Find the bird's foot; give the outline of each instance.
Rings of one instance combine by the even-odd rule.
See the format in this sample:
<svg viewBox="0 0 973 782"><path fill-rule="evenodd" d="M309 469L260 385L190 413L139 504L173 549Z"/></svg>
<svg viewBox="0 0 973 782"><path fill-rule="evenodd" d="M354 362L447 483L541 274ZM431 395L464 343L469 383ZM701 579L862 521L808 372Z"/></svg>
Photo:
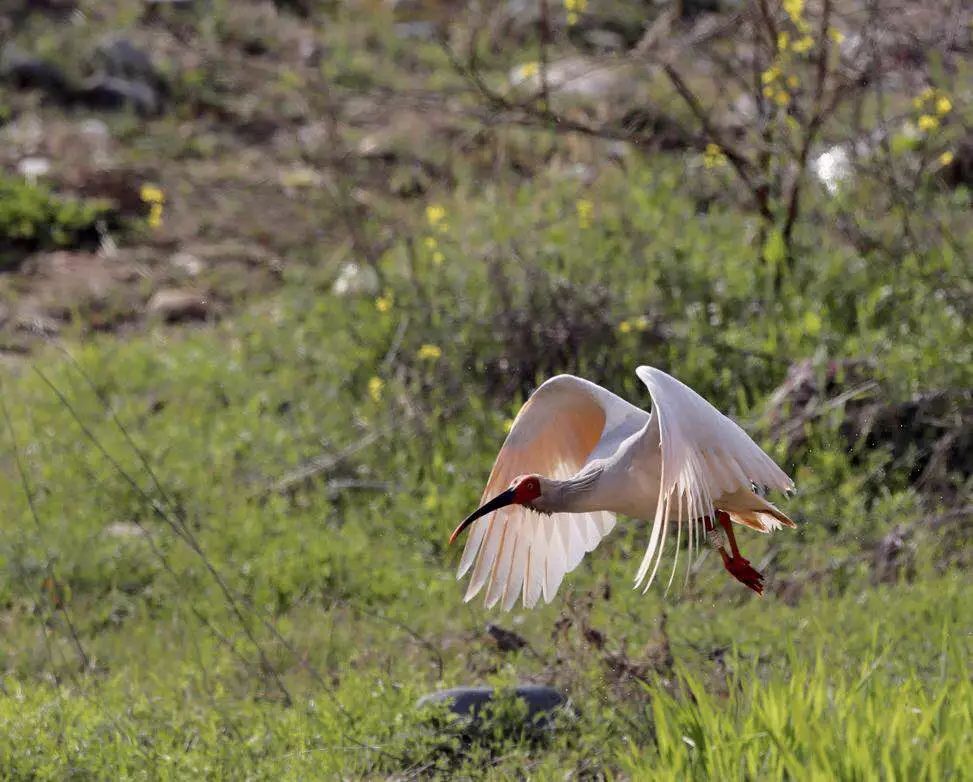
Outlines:
<svg viewBox="0 0 973 782"><path fill-rule="evenodd" d="M725 568L732 576L759 595L763 594L763 584L764 578L761 573L752 567L748 560L738 555L733 557L724 554L723 559Z"/></svg>

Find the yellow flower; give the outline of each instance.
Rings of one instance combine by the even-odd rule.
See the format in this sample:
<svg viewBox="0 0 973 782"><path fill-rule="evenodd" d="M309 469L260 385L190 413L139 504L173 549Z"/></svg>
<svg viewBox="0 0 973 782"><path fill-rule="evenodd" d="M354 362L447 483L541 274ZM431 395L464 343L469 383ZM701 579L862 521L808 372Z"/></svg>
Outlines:
<svg viewBox="0 0 973 782"><path fill-rule="evenodd" d="M790 95L785 91L781 90L775 94L774 99L777 104L782 107L786 107L790 102Z"/></svg>
<svg viewBox="0 0 973 782"><path fill-rule="evenodd" d="M391 309L393 301L391 293L388 293L375 299L375 308L381 313L387 312Z"/></svg>
<svg viewBox="0 0 973 782"><path fill-rule="evenodd" d="M935 89L931 87L925 87L918 97L919 102L923 102L929 100L935 95Z"/></svg>
<svg viewBox="0 0 973 782"><path fill-rule="evenodd" d="M624 320L619 323L618 327L619 333L626 334L632 331L632 326L631 322L627 320Z"/></svg>
<svg viewBox="0 0 973 782"><path fill-rule="evenodd" d="M427 236L424 240L424 244L427 249L431 250L435 250L438 245L436 238L432 236Z"/></svg>
<svg viewBox="0 0 973 782"><path fill-rule="evenodd" d="M535 61L533 62L528 62L521 65L519 71L522 79L526 80L531 78L539 73L539 64Z"/></svg>
<svg viewBox="0 0 973 782"><path fill-rule="evenodd" d="M579 199L576 204L576 209L579 226L583 229L589 228L591 224L591 219L593 211L593 204L590 200L584 199Z"/></svg>
<svg viewBox="0 0 973 782"><path fill-rule="evenodd" d="M140 189L140 197L143 202L154 204L162 204L165 200L165 195L163 190L156 185L148 184L143 184Z"/></svg>
<svg viewBox="0 0 973 782"><path fill-rule="evenodd" d="M949 166L953 162L954 158L953 152L947 150L940 155L938 159L942 167Z"/></svg>
<svg viewBox="0 0 973 782"><path fill-rule="evenodd" d="M158 229L162 224L163 207L161 203L156 202L151 204L150 211L148 217L148 225L154 229Z"/></svg>
<svg viewBox="0 0 973 782"><path fill-rule="evenodd" d="M433 263L438 266L442 264L445 260L444 256L442 252L437 250L433 253L432 258Z"/></svg>
<svg viewBox="0 0 973 782"><path fill-rule="evenodd" d="M446 209L440 205L433 204L426 207L426 218L431 227L435 227L442 223L446 216Z"/></svg>
<svg viewBox="0 0 973 782"><path fill-rule="evenodd" d="M795 89L799 86L800 82L798 76L792 75L787 78L786 83L791 89Z"/></svg>
<svg viewBox="0 0 973 782"><path fill-rule="evenodd" d="M836 43L840 45L845 39L845 35L839 30L835 28L829 28L827 33L830 39Z"/></svg>
<svg viewBox="0 0 973 782"><path fill-rule="evenodd" d="M778 34L777 43L779 50L785 50L788 48L790 41L790 36L788 32L784 31Z"/></svg>
<svg viewBox="0 0 973 782"><path fill-rule="evenodd" d="M775 89L771 86L767 85L762 90L764 97L768 98L772 98L775 93Z"/></svg>
<svg viewBox="0 0 973 782"><path fill-rule="evenodd" d="M503 428L505 433L509 433L513 427L514 423L514 419L506 419L503 424Z"/></svg>
<svg viewBox="0 0 973 782"><path fill-rule="evenodd" d="M705 149L704 156L704 167L711 169L721 167L726 164L726 158L719 145L712 143L708 143Z"/></svg>
<svg viewBox="0 0 973 782"><path fill-rule="evenodd" d="M376 402L380 402L385 383L381 378L374 376L368 382L368 390L370 397Z"/></svg>
<svg viewBox="0 0 973 782"><path fill-rule="evenodd" d="M635 327L638 331L642 332L647 330L650 324L649 318L643 315L638 317L635 321Z"/></svg>
<svg viewBox="0 0 973 782"><path fill-rule="evenodd" d="M774 82L780 76L780 69L776 66L771 66L762 73L761 77L763 85L768 85Z"/></svg>
<svg viewBox="0 0 973 782"><path fill-rule="evenodd" d="M587 0L562 0L567 13L566 16L568 26L573 26L577 24L579 20L579 14L584 11L587 5Z"/></svg>
<svg viewBox="0 0 973 782"><path fill-rule="evenodd" d="M792 50L797 53L802 54L808 52L814 46L814 41L812 37L808 35L804 35L793 43Z"/></svg>
<svg viewBox="0 0 973 782"><path fill-rule="evenodd" d="M934 130L939 126L939 119L933 115L924 114L918 118L918 126L920 130L927 132Z"/></svg>
<svg viewBox="0 0 973 782"><path fill-rule="evenodd" d="M429 344L423 344L419 349L417 354L420 359L436 360L440 358L442 354L441 348L435 345Z"/></svg>
<svg viewBox="0 0 973 782"><path fill-rule="evenodd" d="M785 11L792 21L796 21L802 18L804 6L804 0L783 0L783 6Z"/></svg>
<svg viewBox="0 0 973 782"><path fill-rule="evenodd" d="M952 104L949 98L945 96L941 96L936 102L936 110L938 114L943 115L948 114L952 109Z"/></svg>

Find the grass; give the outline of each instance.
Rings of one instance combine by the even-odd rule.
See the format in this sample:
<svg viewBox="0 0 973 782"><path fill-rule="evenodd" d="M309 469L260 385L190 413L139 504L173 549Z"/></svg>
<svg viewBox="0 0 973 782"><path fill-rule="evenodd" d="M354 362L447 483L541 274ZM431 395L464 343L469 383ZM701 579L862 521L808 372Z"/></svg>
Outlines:
<svg viewBox="0 0 973 782"><path fill-rule="evenodd" d="M969 193L926 177L911 198L908 225L890 195L864 176L833 198L809 188L790 259L782 255L738 197L727 168L706 168L697 152L611 155L603 143L517 128L453 126L416 150L400 140L377 156L347 157L362 240L345 235L326 160L290 144L283 121L273 144L258 134L262 110L279 103L288 123L320 121L324 79L352 92L376 86L457 88L438 45L396 39L385 11L366 21L336 10L332 25L263 10L260 25L244 24L220 4L158 23L174 98L170 114L144 124L127 115L108 119L121 164L167 192L163 230L123 237L150 253L233 239L246 259L279 258L273 284L250 290L234 267L203 272L241 288L224 319L179 329L149 322L124 333L86 335L82 327L10 364L2 379L0 536L0 777L15 779L239 778L244 779L970 779L972 766L969 518L937 527L930 520L967 506L970 486L959 458L923 484L914 473L935 448L915 421L914 444L848 434L855 403L823 391L792 442L772 435L771 397L795 363L808 360L822 379L833 361L863 360L878 404L895 407L923 394L945 392L951 433L969 431L963 397L972 386ZM801 491L785 505L800 527L767 537L742 532L741 547L769 578L763 600L730 580L711 555L645 596L628 588L646 545L647 525L626 519L567 579L552 605L500 615L463 602L447 534L475 504L509 420L538 382L559 371L575 371L647 407L634 367L643 362L670 371L739 420L794 477ZM550 683L568 694L574 707L551 732L529 730L516 700L503 700L477 732L414 707L422 694L450 686L489 684L505 689L522 682ZM320 64L299 63L297 42L305 24L326 44ZM504 653L484 628L489 621L520 634L529 646ZM335 285L347 263L361 268L360 289L342 293ZM419 159L423 185L404 194L388 183L414 171ZM136 25L136 5L120 0L105 18ZM527 57L501 50L493 77ZM52 27L42 37L56 54L68 30ZM208 54L194 61L172 30ZM376 129L364 122L345 131L355 141ZM849 239L849 223L868 231L867 241ZM954 117L968 110L956 93Z"/></svg>

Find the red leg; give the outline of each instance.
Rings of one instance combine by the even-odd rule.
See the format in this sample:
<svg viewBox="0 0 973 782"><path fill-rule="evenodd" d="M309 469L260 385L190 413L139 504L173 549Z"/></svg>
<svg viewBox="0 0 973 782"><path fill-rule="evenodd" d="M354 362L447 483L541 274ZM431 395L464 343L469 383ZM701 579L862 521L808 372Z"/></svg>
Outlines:
<svg viewBox="0 0 973 782"><path fill-rule="evenodd" d="M742 556L737 546L731 520L727 512L717 509L716 514L717 520L723 528L727 536L733 557L737 558Z"/></svg>
<svg viewBox="0 0 973 782"><path fill-rule="evenodd" d="M716 519L725 531L731 552L729 555L722 546L718 549L724 564L725 569L739 581L759 595L763 594L763 576L750 565L749 561L742 556L738 548L735 538L730 517L725 511L717 510ZM704 525L707 532L716 528L713 523L707 516L704 520Z"/></svg>

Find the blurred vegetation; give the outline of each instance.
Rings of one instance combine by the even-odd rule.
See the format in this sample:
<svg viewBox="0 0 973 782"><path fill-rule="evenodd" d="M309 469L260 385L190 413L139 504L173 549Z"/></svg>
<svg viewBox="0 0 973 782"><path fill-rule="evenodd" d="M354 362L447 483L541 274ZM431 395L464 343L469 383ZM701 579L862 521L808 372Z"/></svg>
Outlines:
<svg viewBox="0 0 973 782"><path fill-rule="evenodd" d="M971 117L969 61L930 56L882 96L861 92L864 131L883 130L878 101L894 104L903 123L936 116L922 136L899 124L833 189L805 168L798 215L788 229L791 160L776 141L765 161L755 123L733 145L780 178L762 215L740 175L670 86L634 78L687 134L674 148L649 145L649 136L619 139L611 112L638 94L587 107L533 94L523 105L499 105L473 83L459 44L471 42L488 85L499 90L514 65L538 62L538 26L505 16L459 20L427 3L397 16L381 5L191 3L188 9L125 1L78 4L86 21L68 26L55 10L6 17L17 45L57 61L81 84L103 34L120 30L152 50L166 107L158 117L53 103L37 91L3 87L10 172L20 154L51 156L50 188L0 179L0 231L9 243L27 202L40 253L61 244L112 269L133 267L140 295L184 285L228 306L194 326L131 322L125 332L89 334L82 311L69 307L53 345L12 329L27 356L3 355L0 509L0 661L0 771L9 778L214 778L967 779L971 768L970 463L973 348L969 302L973 237L968 188L953 168ZM707 555L667 593L627 589L647 540L645 524L626 520L568 577L552 605L500 616L463 602L447 534L474 506L508 423L533 387L555 372L577 372L646 407L649 401L633 370L641 362L668 370L741 422L796 480L800 492L785 505L800 527L766 537L743 533L743 551L769 578L766 598L754 598ZM521 702L501 699L478 731L414 707L424 692L467 684L507 688L526 681L558 686L573 703L549 732L525 729ZM629 52L647 24L593 0L551 28L549 60L591 52L590 31L613 30ZM101 218L100 197L149 220L98 249L52 238ZM27 265L0 285L0 304L15 310L49 282ZM108 130L100 168L77 130L95 116ZM854 133L852 106L829 119L827 144L841 144ZM489 620L523 637L524 648L505 652L484 628ZM706 69L676 63L712 112ZM850 36L855 9L839 6L835 22ZM773 114L775 133L788 134L788 115Z"/></svg>
<svg viewBox="0 0 973 782"><path fill-rule="evenodd" d="M15 267L28 252L71 246L96 245L98 238L98 225L100 221L105 231L112 220L111 205L102 201L58 198L46 188L16 179L0 177L0 234L3 238L4 247L0 252L0 272Z"/></svg>

